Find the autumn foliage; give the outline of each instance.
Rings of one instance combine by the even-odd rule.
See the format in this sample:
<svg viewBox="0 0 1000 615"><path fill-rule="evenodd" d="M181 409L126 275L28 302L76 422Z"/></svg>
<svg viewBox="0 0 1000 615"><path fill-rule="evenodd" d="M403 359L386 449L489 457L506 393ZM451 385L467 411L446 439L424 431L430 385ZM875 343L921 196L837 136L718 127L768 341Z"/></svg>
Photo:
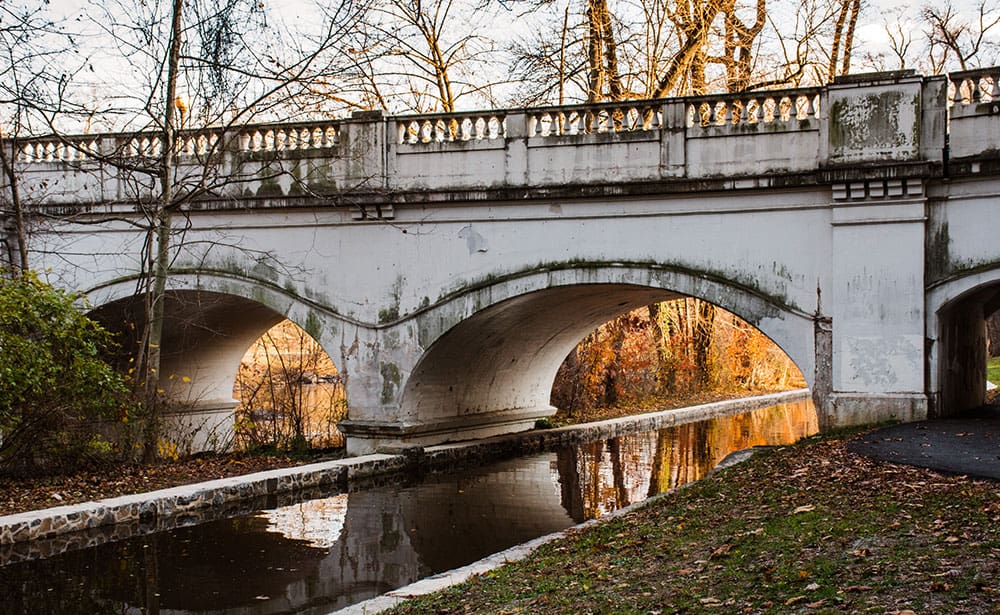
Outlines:
<svg viewBox="0 0 1000 615"><path fill-rule="evenodd" d="M242 360L234 388L234 396L241 402L237 410L237 443L247 449L301 450L306 448L342 445L343 439L335 424L346 417L347 404L344 387L338 372L330 358L318 343L305 331L287 319L274 327L253 344Z"/></svg>
<svg viewBox="0 0 1000 615"><path fill-rule="evenodd" d="M728 393L784 390L806 386L802 375L781 349L753 326L733 314L700 299L687 298L655 304L625 314L601 326L581 342L560 367L552 392L552 404L569 412L612 406L655 406L659 400L709 392Z"/></svg>

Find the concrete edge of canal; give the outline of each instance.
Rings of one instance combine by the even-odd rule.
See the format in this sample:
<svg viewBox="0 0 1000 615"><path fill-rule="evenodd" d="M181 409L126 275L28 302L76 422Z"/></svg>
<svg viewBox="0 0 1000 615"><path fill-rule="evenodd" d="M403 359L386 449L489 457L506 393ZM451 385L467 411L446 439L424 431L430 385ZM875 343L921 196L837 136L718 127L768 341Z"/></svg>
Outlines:
<svg viewBox="0 0 1000 615"><path fill-rule="evenodd" d="M92 546L136 535L166 530L217 518L249 513L258 509L291 504L301 499L298 494L348 488L364 481L416 468L431 470L452 467L457 463L473 464L641 431L653 430L779 404L805 400L811 396L807 388L785 392L706 404L565 427L524 432L480 440L401 450L261 472L149 492L4 516L0 516L0 559L6 562L44 557L55 552ZM546 536L492 556L502 563L522 547L531 550L556 536ZM453 574L445 573L417 583L423 583Z"/></svg>

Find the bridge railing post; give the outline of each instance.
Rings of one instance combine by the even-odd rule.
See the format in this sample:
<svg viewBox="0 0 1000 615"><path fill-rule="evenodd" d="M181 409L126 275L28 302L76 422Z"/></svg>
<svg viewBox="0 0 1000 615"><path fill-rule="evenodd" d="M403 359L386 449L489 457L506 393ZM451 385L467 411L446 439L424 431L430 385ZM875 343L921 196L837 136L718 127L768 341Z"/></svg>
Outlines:
<svg viewBox="0 0 1000 615"><path fill-rule="evenodd" d="M528 115L523 111L510 112L506 117L504 137L505 141L505 180L507 185L525 185L528 180L528 139L529 135L528 122Z"/></svg>
<svg viewBox="0 0 1000 615"><path fill-rule="evenodd" d="M349 190L354 189L366 191L392 188L387 159L389 153L388 120L381 110L354 112L349 120L344 121L341 126L341 149L345 165L345 187Z"/></svg>
<svg viewBox="0 0 1000 615"><path fill-rule="evenodd" d="M686 147L685 143L687 130L686 103L682 100L671 100L663 103L662 108L663 123L660 132L660 177L682 177L686 175Z"/></svg>

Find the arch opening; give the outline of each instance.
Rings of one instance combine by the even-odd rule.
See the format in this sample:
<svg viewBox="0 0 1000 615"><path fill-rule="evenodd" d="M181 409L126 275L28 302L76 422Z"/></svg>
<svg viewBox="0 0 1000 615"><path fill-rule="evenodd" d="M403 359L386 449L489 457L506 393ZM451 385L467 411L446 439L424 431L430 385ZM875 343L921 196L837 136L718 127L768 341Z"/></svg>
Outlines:
<svg viewBox="0 0 1000 615"><path fill-rule="evenodd" d="M485 308L480 297L465 298L465 304L475 304L466 317L437 337L414 368L403 389L400 407L402 419L415 427L409 434L433 436L437 440L483 436L483 430L475 432L477 424L506 427L493 433L531 427L535 420L556 412L550 400L557 371L579 342L600 326L618 316L656 304L689 296L666 288L634 283L566 283L525 292L525 284L518 280L520 295L505 288L489 288ZM808 365L801 372L807 385L811 375L813 322L797 313L785 313L760 297L735 290L727 295L728 303L745 307L747 322L767 334L769 329L798 345L788 354L795 365Z"/></svg>
<svg viewBox="0 0 1000 615"><path fill-rule="evenodd" d="M244 417L238 417L239 400L234 395L242 362L257 342L275 327L287 322L311 342L310 349L317 365L329 366L323 374L337 376L332 362L316 341L274 309L263 304L240 296L210 291L179 289L166 292L159 382L161 391L169 402L168 408L161 417L165 454L183 454L210 450L220 451L258 441L237 432L255 427ZM115 335L120 345L118 356L112 358L115 365L132 378L139 378L131 369L146 325L141 297L127 297L109 302L92 310L91 316ZM285 361L288 368L271 370L291 374L299 358L285 353L272 353L278 362ZM275 384L296 395L295 387L303 384L303 373L298 373L295 378ZM296 403L303 401L304 395L297 395ZM309 422L299 421L297 425L305 427Z"/></svg>
<svg viewBox="0 0 1000 615"><path fill-rule="evenodd" d="M286 319L273 326L253 343L242 358L233 389L233 396L240 402L236 410L236 443L238 447L253 450L271 449L286 450L339 447L345 444L336 424L346 417L347 406L344 382L333 361L318 342L292 321Z"/></svg>
<svg viewBox="0 0 1000 615"><path fill-rule="evenodd" d="M569 354L558 369L552 390L552 404L558 408L556 422L578 422L730 399L806 388L806 381L799 369L782 349L758 329L738 316L709 302L691 297L683 297L652 304L613 318L586 336Z"/></svg>
<svg viewBox="0 0 1000 615"><path fill-rule="evenodd" d="M991 344L990 323L994 322L994 329L1000 321L1000 281L993 281L964 293L946 304L938 310L938 350L937 354L939 395L933 414L939 417L955 415L984 405L994 394L987 394L990 389L989 369L1000 370L1000 342ZM993 337L1000 337L995 331Z"/></svg>

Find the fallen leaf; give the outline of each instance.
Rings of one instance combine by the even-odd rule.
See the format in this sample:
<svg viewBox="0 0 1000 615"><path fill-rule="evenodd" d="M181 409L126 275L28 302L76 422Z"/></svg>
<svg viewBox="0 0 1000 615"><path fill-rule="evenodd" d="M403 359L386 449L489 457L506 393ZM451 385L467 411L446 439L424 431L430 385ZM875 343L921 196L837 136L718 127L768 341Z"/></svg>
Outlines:
<svg viewBox="0 0 1000 615"><path fill-rule="evenodd" d="M784 604L787 606L790 606L806 600L808 596L802 595L797 596L787 599Z"/></svg>
<svg viewBox="0 0 1000 615"><path fill-rule="evenodd" d="M871 591L872 587L865 585L852 585L844 588L843 592L858 592Z"/></svg>
<svg viewBox="0 0 1000 615"><path fill-rule="evenodd" d="M815 505L804 505L798 507L793 510L790 514L797 514L811 511L815 509Z"/></svg>
<svg viewBox="0 0 1000 615"><path fill-rule="evenodd" d="M713 559L726 556L730 553L733 547L731 544L723 544L714 550L711 555L709 559Z"/></svg>
<svg viewBox="0 0 1000 615"><path fill-rule="evenodd" d="M820 588L820 584L813 582L806 586L805 589L809 591L814 591Z"/></svg>
<svg viewBox="0 0 1000 615"><path fill-rule="evenodd" d="M825 599L821 599L821 600L809 603L808 602L805 606L811 609L816 609L821 607L826 603Z"/></svg>

